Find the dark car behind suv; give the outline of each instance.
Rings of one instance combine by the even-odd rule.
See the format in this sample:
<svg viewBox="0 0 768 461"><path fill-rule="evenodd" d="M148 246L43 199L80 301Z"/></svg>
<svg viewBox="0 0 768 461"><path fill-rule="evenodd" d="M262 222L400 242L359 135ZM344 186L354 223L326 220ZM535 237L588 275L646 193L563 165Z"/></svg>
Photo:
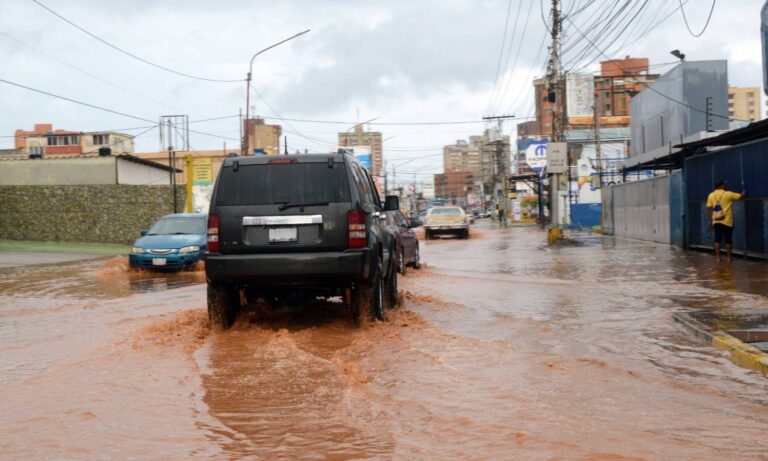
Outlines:
<svg viewBox="0 0 768 461"><path fill-rule="evenodd" d="M387 197L386 203L382 203L372 179L366 170L350 154L310 154L305 155L243 157L228 158L222 165L212 195L208 225L208 251L204 260L208 285L208 313L213 327L227 328L232 324L241 304L260 298L276 303L298 304L313 298L339 296L362 317L373 316L385 320L385 304L396 303L397 275L393 257L394 239L386 224L385 211L399 208L397 197Z"/></svg>

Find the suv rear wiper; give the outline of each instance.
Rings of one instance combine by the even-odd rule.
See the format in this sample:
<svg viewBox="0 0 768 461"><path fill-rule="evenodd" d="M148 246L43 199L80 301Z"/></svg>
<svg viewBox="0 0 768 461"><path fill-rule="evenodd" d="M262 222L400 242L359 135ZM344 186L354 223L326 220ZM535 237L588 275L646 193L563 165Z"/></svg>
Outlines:
<svg viewBox="0 0 768 461"><path fill-rule="evenodd" d="M306 206L322 206L327 205L330 203L328 202L314 202L312 203L293 203L295 204L288 203L282 204L278 209L279 211L283 211L289 208L297 207L301 207L301 211L303 212L303 208Z"/></svg>

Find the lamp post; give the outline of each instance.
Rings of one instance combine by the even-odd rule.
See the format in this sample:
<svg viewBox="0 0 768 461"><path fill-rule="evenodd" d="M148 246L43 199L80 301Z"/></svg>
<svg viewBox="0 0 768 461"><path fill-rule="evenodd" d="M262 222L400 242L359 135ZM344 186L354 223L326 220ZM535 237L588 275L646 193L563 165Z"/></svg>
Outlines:
<svg viewBox="0 0 768 461"><path fill-rule="evenodd" d="M256 57L265 52L282 44L298 37L310 31L310 29L307 29L290 37L269 46L255 53L250 60L249 69L246 80L246 129L244 130L244 134L241 145L241 155L246 155L247 145L247 141L250 129L249 119L250 113L249 114L250 104L250 87L252 76L252 71L253 63Z"/></svg>

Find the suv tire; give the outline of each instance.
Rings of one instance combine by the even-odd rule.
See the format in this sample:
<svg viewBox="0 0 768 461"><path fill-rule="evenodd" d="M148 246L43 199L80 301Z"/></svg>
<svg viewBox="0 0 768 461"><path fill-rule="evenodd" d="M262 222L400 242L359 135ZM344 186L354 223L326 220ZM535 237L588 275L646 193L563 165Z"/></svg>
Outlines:
<svg viewBox="0 0 768 461"><path fill-rule="evenodd" d="M207 294L208 314L209 322L212 328L221 330L225 330L232 326L239 309L239 302L237 289L229 284L219 283L209 283L207 287Z"/></svg>
<svg viewBox="0 0 768 461"><path fill-rule="evenodd" d="M397 280L398 272L395 266L394 261L390 265L390 269L386 278L385 283L385 294L387 307L391 308L395 308L397 306L398 302L397 296L398 284ZM404 263L402 267L405 267Z"/></svg>
<svg viewBox="0 0 768 461"><path fill-rule="evenodd" d="M381 273L381 269L378 262L374 262L372 266L373 272L371 279L362 282L354 291L354 297L353 301L360 324L363 325L370 320L375 319L382 321L386 321L384 286L384 282Z"/></svg>
<svg viewBox="0 0 768 461"><path fill-rule="evenodd" d="M420 259L420 254L418 242L415 249L414 262L412 263L412 267L417 270L421 268Z"/></svg>

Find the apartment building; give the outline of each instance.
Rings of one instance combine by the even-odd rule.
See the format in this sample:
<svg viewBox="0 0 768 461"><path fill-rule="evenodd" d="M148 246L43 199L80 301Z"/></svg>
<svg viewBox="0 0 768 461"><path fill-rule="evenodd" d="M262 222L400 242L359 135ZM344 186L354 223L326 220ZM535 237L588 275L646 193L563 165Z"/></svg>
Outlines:
<svg viewBox="0 0 768 461"><path fill-rule="evenodd" d="M60 129L54 130L52 124L47 123L43 124L35 124L33 130L16 129L15 134L15 148L25 155L40 156L46 157L51 156L70 156L97 153L101 147L109 147L114 155L125 154L133 154L134 150L133 136L127 134L109 131L88 132L74 131Z"/></svg>
<svg viewBox="0 0 768 461"><path fill-rule="evenodd" d="M739 121L746 121L753 122L761 119L761 104L760 87L728 87L728 112L729 118Z"/></svg>

